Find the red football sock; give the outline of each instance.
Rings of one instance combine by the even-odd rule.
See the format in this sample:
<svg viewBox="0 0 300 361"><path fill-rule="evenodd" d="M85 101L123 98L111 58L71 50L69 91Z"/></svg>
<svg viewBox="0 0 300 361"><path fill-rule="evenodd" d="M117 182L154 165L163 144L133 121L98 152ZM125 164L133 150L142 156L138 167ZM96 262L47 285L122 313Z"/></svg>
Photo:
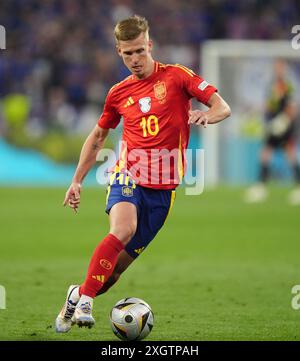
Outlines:
<svg viewBox="0 0 300 361"><path fill-rule="evenodd" d="M84 283L80 286L79 293L81 295L83 294L88 296L94 298L99 291L102 287L106 280L109 278L113 271L116 264L119 253L124 249L124 246L120 240L112 234L108 234L96 248L91 259L88 269L87 275Z"/></svg>

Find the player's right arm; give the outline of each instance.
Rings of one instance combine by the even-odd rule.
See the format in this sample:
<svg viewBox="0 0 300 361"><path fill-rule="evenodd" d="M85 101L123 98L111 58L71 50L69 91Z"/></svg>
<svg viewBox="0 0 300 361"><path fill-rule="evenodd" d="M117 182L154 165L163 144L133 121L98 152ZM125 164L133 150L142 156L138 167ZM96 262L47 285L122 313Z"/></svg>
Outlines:
<svg viewBox="0 0 300 361"><path fill-rule="evenodd" d="M104 106L103 112L98 121L98 123L87 138L82 148L79 161L71 184L66 193L64 201L64 206L68 204L76 213L80 203L80 195L81 185L85 177L96 161L97 154L103 147L110 128L114 128L120 123L120 116L115 107L113 93L114 86L108 93Z"/></svg>
<svg viewBox="0 0 300 361"><path fill-rule="evenodd" d="M88 136L83 146L81 151L79 160L72 182L69 188L66 193L63 206L70 205L68 206L74 210L76 214L80 203L80 195L81 185L85 177L96 161L97 153L103 148L109 129L103 129L97 124L90 134Z"/></svg>

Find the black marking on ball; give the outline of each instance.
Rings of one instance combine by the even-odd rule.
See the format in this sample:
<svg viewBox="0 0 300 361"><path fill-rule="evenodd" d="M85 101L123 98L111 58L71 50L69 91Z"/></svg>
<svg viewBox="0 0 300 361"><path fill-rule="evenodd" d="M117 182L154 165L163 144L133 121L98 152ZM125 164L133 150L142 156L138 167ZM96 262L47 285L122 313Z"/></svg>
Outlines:
<svg viewBox="0 0 300 361"><path fill-rule="evenodd" d="M141 331L143 330L147 322L148 318L150 314L150 311L146 313L142 316L142 322Z"/></svg>
<svg viewBox="0 0 300 361"><path fill-rule="evenodd" d="M116 335L117 335L117 337L119 332L119 335L125 339L127 339L127 335L125 331L124 331L120 328L114 323L114 327L116 328L117 332L113 330Z"/></svg>
<svg viewBox="0 0 300 361"><path fill-rule="evenodd" d="M120 310L124 307L129 305L133 305L135 303L124 303L120 304L114 307Z"/></svg>
<svg viewBox="0 0 300 361"><path fill-rule="evenodd" d="M127 323L131 323L133 321L133 317L130 315L126 315L125 320Z"/></svg>

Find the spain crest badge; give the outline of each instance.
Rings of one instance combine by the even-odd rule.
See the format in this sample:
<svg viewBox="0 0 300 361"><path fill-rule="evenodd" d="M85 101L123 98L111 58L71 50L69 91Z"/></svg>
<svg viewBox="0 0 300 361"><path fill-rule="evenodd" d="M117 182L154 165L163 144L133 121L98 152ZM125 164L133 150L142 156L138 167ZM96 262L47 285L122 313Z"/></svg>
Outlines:
<svg viewBox="0 0 300 361"><path fill-rule="evenodd" d="M160 82L159 80L154 86L154 94L157 99L162 102L163 102L166 97L167 91L165 82Z"/></svg>

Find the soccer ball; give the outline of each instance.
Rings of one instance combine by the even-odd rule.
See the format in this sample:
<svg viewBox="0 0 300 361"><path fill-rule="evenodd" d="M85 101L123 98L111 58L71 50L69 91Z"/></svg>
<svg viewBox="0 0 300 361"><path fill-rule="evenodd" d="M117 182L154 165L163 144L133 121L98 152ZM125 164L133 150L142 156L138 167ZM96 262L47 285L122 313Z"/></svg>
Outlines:
<svg viewBox="0 0 300 361"><path fill-rule="evenodd" d="M118 337L122 340L130 341L135 340L141 340L145 338L151 331L153 326L154 316L150 306L144 301L141 299L132 297L130 298L126 298L119 301L116 304L112 309L110 313L110 321L113 332Z"/></svg>

